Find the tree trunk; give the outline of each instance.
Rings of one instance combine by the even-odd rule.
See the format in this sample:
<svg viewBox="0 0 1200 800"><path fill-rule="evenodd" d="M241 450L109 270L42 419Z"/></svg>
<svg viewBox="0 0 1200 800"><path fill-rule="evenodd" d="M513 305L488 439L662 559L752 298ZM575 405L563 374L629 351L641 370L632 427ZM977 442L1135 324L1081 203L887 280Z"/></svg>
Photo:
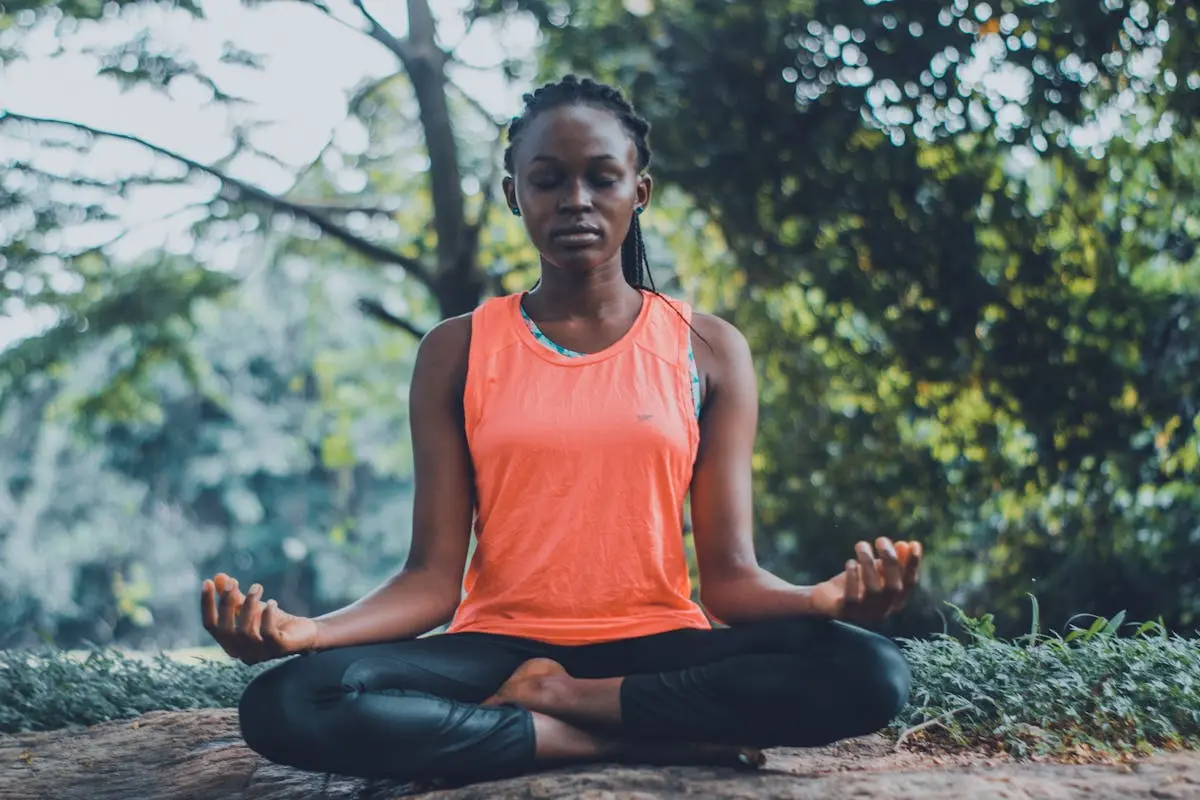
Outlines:
<svg viewBox="0 0 1200 800"><path fill-rule="evenodd" d="M0 800L284 800L315 798L374 800L418 795L439 800L492 800L569 797L697 800L701 798L803 800L836 797L919 797L929 800L958 800L965 797L1045 797L1105 800L1120 798L1186 798L1200 793L1200 754L1188 752L1156 757L1133 767L1020 764L974 752L940 756L907 751L897 752L879 735L820 749L770 751L765 770L750 772L714 767L651 767L608 765L567 768L495 782L422 793L421 787L305 773L266 762L243 746L232 709L153 713L132 721L111 722L85 729L0 736Z"/></svg>
<svg viewBox="0 0 1200 800"><path fill-rule="evenodd" d="M439 275L435 278L432 290L436 299L440 316L444 319L471 312L480 304L486 295L485 278L474 265L474 254L466 254L465 259L468 263L455 270Z"/></svg>

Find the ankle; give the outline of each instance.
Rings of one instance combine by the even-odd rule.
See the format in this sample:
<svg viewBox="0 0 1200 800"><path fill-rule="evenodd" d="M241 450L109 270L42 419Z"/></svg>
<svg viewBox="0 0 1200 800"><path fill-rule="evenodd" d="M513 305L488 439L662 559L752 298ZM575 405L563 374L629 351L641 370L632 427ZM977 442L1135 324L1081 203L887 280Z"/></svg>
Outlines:
<svg viewBox="0 0 1200 800"><path fill-rule="evenodd" d="M617 759L624 753L624 743L618 739L579 728L560 719L538 712L532 712L536 746L535 759L544 762L581 762Z"/></svg>
<svg viewBox="0 0 1200 800"><path fill-rule="evenodd" d="M578 694L578 681L568 675L543 675L531 678L522 693L530 710L546 713L571 709Z"/></svg>

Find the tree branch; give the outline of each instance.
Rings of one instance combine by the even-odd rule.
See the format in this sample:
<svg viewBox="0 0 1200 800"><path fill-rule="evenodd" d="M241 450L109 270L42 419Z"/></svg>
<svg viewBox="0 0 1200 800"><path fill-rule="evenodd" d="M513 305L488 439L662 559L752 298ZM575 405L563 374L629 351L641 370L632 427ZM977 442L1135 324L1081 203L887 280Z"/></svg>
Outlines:
<svg viewBox="0 0 1200 800"><path fill-rule="evenodd" d="M457 147L447 98L446 53L437 47L435 24L428 0L408 0L409 31L407 47L403 59L418 103L423 134L430 160L430 183L437 240L438 276L442 277L463 267L469 262L464 260L465 206ZM361 7L362 0L354 0Z"/></svg>
<svg viewBox="0 0 1200 800"><path fill-rule="evenodd" d="M368 33L360 28L355 27L354 25L339 17L328 7L328 5L320 0L296 0L301 4L316 9L334 22L356 33L361 34Z"/></svg>
<svg viewBox="0 0 1200 800"><path fill-rule="evenodd" d="M425 265L418 261L359 237L341 225L329 219L321 212L281 198L203 163L150 142L135 135L95 128L74 121L36 117L0 110L0 125L9 120L70 128L90 135L135 143L155 153L179 162L192 171L204 173L218 179L225 188L234 190L241 198L257 202L277 212L287 213L310 222L323 232L339 240L349 248L374 261L398 265L422 284L432 288L433 278Z"/></svg>
<svg viewBox="0 0 1200 800"><path fill-rule="evenodd" d="M404 76L404 72L396 72L362 86L352 92L348 104L348 112L355 115L359 114L363 103L376 92L386 87Z"/></svg>
<svg viewBox="0 0 1200 800"><path fill-rule="evenodd" d="M408 41L397 38L370 13L365 7L363 0L353 0L353 4L362 15L368 26L366 33L389 50L402 62L407 63L413 55ZM410 34L412 25L410 12Z"/></svg>
<svg viewBox="0 0 1200 800"><path fill-rule="evenodd" d="M385 309L379 301L361 296L357 303L358 308L367 315L387 325L398 328L407 332L420 341L427 333L409 321L394 315Z"/></svg>
<svg viewBox="0 0 1200 800"><path fill-rule="evenodd" d="M501 129L507 125L507 121L499 119L493 116L491 112L483 106L479 100L472 96L453 81L448 81L447 86L455 90L459 97L468 103L468 105L496 128Z"/></svg>
<svg viewBox="0 0 1200 800"><path fill-rule="evenodd" d="M313 200L295 199L288 199L294 204L322 214L341 214L360 213L375 216L393 216L399 208L388 208L381 205L367 205L357 202L340 202L336 199Z"/></svg>
<svg viewBox="0 0 1200 800"><path fill-rule="evenodd" d="M368 25L367 34L389 49L402 63L412 84L420 112L420 120L430 161L430 183L434 214L434 225L437 236L438 272L442 276L461 267L465 232L465 208L456 143L447 100L445 66L448 56L436 44L436 25L428 0L407 0L409 32L405 39L398 39L366 9L364 0L351 0Z"/></svg>
<svg viewBox="0 0 1200 800"><path fill-rule="evenodd" d="M466 246L477 250L483 227L487 222L495 203L502 175L503 128L497 124L497 136L492 145L491 154L493 167L481 190L481 199L476 218L465 226L465 238Z"/></svg>

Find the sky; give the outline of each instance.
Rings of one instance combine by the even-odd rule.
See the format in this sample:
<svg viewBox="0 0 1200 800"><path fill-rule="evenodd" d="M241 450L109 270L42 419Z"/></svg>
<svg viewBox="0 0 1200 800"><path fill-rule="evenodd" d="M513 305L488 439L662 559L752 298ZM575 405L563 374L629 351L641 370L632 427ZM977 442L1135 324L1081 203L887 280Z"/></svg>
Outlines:
<svg viewBox="0 0 1200 800"><path fill-rule="evenodd" d="M227 152L230 111L206 104L212 93L195 81L175 83L170 96L144 88L123 92L113 79L97 76L97 60L87 50L119 44L146 27L155 41L178 46L228 93L248 98L250 115L273 123L255 134L254 144L290 165L300 166L314 159L332 136L349 146L366 137L359 126L345 120L346 95L363 80L396 71L395 58L382 46L352 27L361 26L361 17L348 0L330 0L329 7L343 24L297 2L266 3L249 10L237 0L204 0L205 20L199 22L184 14L150 9L133 20L86 25L66 35L49 25L22 34L21 48L30 57L0 69L0 109L35 116L72 120L98 128L132 134L202 162L211 162ZM466 62L485 67L498 64L504 56L529 57L538 39L532 21L509 20L502 31L481 24L467 36L461 14L468 0L431 0L442 44ZM137 234L124 239L114 256L126 256L167 243L183 224L179 218L156 223L166 212L209 194L213 187L201 185L188 192L171 189L143 191L123 209L125 220L137 226ZM106 179L143 169L154 161L136 145L100 141L84 165L68 151L37 150L38 165L68 172L79 169ZM451 69L454 82L500 119L516 114L525 86L507 85L499 69ZM264 159L242 159L230 165L228 172L276 193L289 188L293 173ZM53 322L53 315L24 312L0 308L0 350ZM397 36L406 33L404 3L366 0L366 7ZM265 57L266 69L254 72L219 61L226 41ZM20 147L29 148L8 137L0 140L5 147Z"/></svg>

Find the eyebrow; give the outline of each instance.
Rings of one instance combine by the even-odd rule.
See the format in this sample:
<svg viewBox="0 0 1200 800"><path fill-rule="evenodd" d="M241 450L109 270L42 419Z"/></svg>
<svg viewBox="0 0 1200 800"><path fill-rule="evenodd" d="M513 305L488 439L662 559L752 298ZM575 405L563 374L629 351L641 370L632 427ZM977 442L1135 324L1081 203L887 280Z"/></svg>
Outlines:
<svg viewBox="0 0 1200 800"><path fill-rule="evenodd" d="M588 160L591 162L606 161L617 161L621 160L617 156L610 154L603 154L590 157ZM547 155L537 155L530 159L534 162L539 162L560 163L561 160L555 157Z"/></svg>

